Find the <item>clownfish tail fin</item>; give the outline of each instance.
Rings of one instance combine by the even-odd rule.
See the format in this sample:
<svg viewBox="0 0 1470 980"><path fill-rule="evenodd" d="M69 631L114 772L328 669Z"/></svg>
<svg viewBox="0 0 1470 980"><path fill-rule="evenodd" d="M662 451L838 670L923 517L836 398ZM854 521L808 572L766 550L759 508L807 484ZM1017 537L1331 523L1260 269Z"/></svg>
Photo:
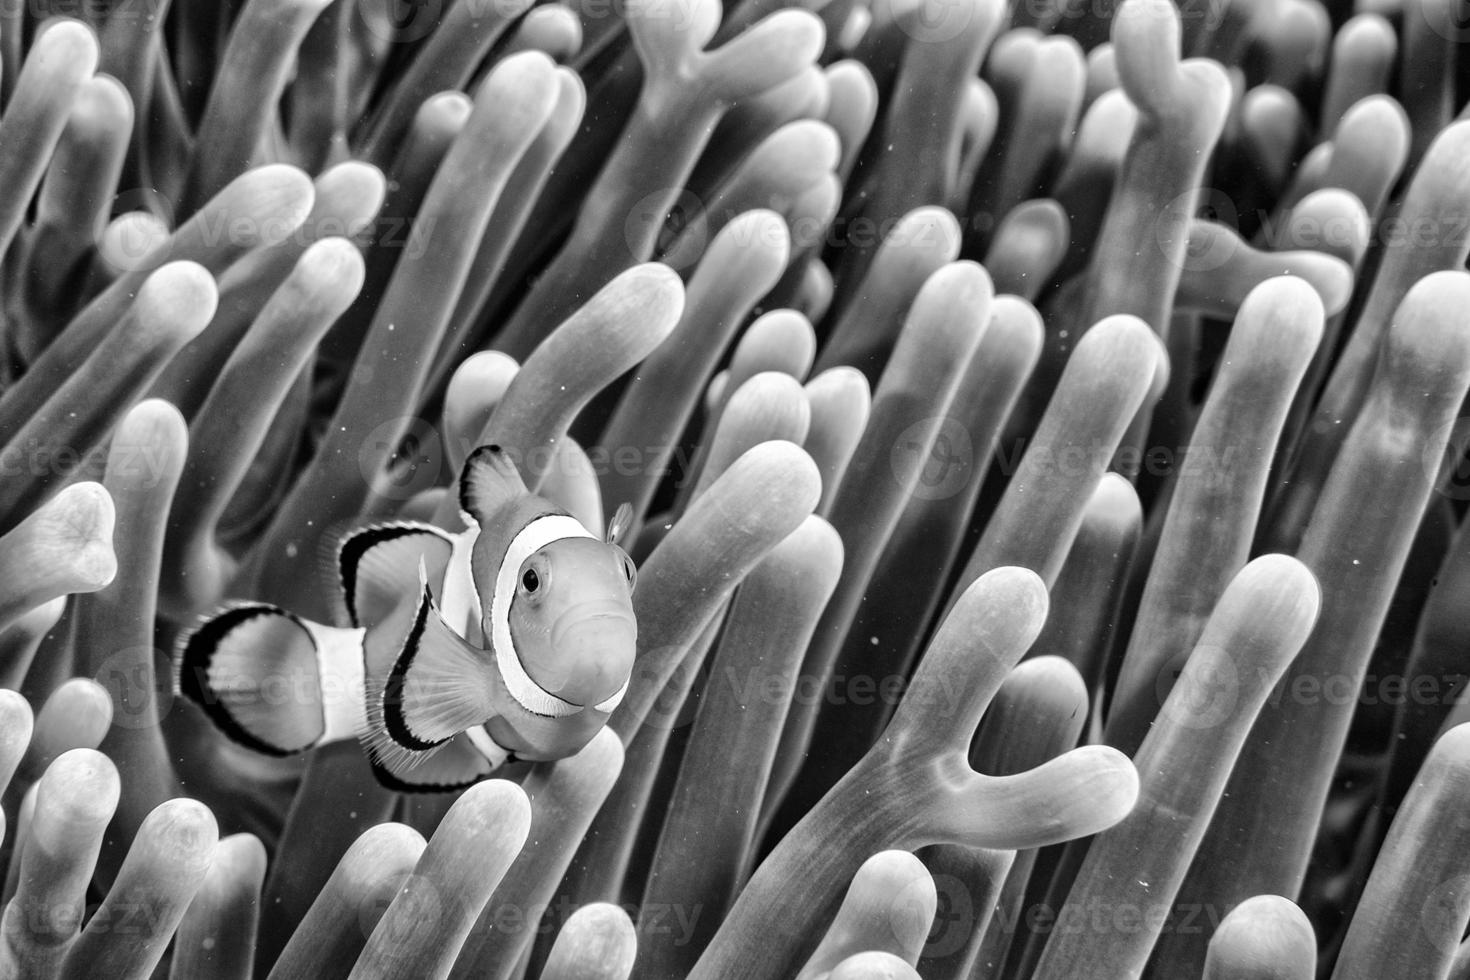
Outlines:
<svg viewBox="0 0 1470 980"><path fill-rule="evenodd" d="M174 691L197 704L221 731L235 741L263 754L283 756L315 747L327 733L327 717L322 694L319 646L308 624L282 608L263 603L233 603L208 616L179 638L174 665Z"/></svg>

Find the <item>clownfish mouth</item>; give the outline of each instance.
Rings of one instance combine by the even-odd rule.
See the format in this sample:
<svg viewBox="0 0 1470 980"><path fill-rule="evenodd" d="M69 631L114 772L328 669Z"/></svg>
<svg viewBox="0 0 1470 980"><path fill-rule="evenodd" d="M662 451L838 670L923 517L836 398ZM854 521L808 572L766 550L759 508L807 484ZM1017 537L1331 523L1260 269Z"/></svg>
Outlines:
<svg viewBox="0 0 1470 980"><path fill-rule="evenodd" d="M636 624L626 605L610 602L581 603L561 613L552 624L549 639L560 669L535 678L543 689L561 699L582 706L592 705L600 707L624 685L631 670L636 643Z"/></svg>
<svg viewBox="0 0 1470 980"><path fill-rule="evenodd" d="M611 629L615 624L622 624L630 636L636 634L636 625L631 612L625 604L611 601L594 601L576 604L558 615L553 622L550 634L552 644L560 648L560 643L585 623L595 623Z"/></svg>

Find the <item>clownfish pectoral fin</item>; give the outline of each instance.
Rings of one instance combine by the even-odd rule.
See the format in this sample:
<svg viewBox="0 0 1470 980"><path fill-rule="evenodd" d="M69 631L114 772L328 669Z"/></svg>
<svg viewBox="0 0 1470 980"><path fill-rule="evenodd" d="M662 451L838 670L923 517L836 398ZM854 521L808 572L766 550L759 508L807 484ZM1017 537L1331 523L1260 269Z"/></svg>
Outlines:
<svg viewBox="0 0 1470 980"><path fill-rule="evenodd" d="M361 631L312 624L278 607L262 603L236 603L222 609L180 636L175 664L175 691L196 703L225 735L254 750L277 757L307 750L326 741L351 736L362 715Z"/></svg>
<svg viewBox="0 0 1470 980"><path fill-rule="evenodd" d="M462 789L493 774L503 763L492 762L462 735L432 750L407 756L400 756L390 763L369 758L378 783L391 790L408 793L447 792Z"/></svg>
<svg viewBox="0 0 1470 980"><path fill-rule="evenodd" d="M461 474L459 490L461 510L483 527L495 511L509 501L527 495L529 491L514 463L499 445L487 445L476 448L467 459Z"/></svg>
<svg viewBox="0 0 1470 980"><path fill-rule="evenodd" d="M363 743L374 760L397 772L416 753L433 750L470 727L483 723L493 711L490 675L495 666L490 652L475 647L446 624L436 605L421 564L419 599L410 612L402 605L399 613L380 625L368 628L364 642L367 665L367 727L363 735ZM388 648L396 639L395 653L388 655Z"/></svg>
<svg viewBox="0 0 1470 980"><path fill-rule="evenodd" d="M633 513L631 503L624 502L617 509L608 524L605 539L606 543L614 545L618 544L620 540L631 528L633 521Z"/></svg>
<svg viewBox="0 0 1470 980"><path fill-rule="evenodd" d="M339 584L347 622L354 627L369 627L387 618L404 597L415 594L419 589L418 566L423 561L432 582L442 582L453 550L454 536L433 525L411 522L381 522L355 529L341 539L333 555L333 572Z"/></svg>

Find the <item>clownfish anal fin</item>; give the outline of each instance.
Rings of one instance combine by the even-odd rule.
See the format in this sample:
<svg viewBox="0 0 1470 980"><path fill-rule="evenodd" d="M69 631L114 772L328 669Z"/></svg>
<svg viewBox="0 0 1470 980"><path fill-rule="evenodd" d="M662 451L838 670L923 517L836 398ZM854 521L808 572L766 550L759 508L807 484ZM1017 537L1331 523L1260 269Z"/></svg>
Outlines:
<svg viewBox="0 0 1470 980"><path fill-rule="evenodd" d="M475 449L467 459L461 474L459 489L461 510L483 527L495 511L508 502L530 493L510 456L499 445L485 445Z"/></svg>
<svg viewBox="0 0 1470 980"><path fill-rule="evenodd" d="M616 545L627 533L633 524L633 511L630 503L624 501L616 510L607 527L605 538L606 543Z"/></svg>
<svg viewBox="0 0 1470 980"><path fill-rule="evenodd" d="M381 785L396 792L411 793L449 792L462 789L494 774L496 768L461 735L430 751L396 756L388 761L368 756L375 777Z"/></svg>
<svg viewBox="0 0 1470 980"><path fill-rule="evenodd" d="M260 753L282 756L312 748L328 733L321 683L320 651L309 624L279 607L263 603L236 603L219 610L179 637L175 662L175 690L198 705L221 732L237 742Z"/></svg>

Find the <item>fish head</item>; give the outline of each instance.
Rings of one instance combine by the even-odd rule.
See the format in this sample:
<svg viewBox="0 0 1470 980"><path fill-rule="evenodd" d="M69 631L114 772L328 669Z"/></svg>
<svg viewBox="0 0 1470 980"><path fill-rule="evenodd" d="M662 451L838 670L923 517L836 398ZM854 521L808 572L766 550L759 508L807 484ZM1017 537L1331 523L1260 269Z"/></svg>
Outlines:
<svg viewBox="0 0 1470 980"><path fill-rule="evenodd" d="M517 657L530 679L545 692L569 704L609 711L616 705L606 703L624 689L632 670L636 648L637 628L631 598L637 572L631 558L618 546L590 537L566 537L552 541L526 556L519 565L509 611L509 631Z"/></svg>

